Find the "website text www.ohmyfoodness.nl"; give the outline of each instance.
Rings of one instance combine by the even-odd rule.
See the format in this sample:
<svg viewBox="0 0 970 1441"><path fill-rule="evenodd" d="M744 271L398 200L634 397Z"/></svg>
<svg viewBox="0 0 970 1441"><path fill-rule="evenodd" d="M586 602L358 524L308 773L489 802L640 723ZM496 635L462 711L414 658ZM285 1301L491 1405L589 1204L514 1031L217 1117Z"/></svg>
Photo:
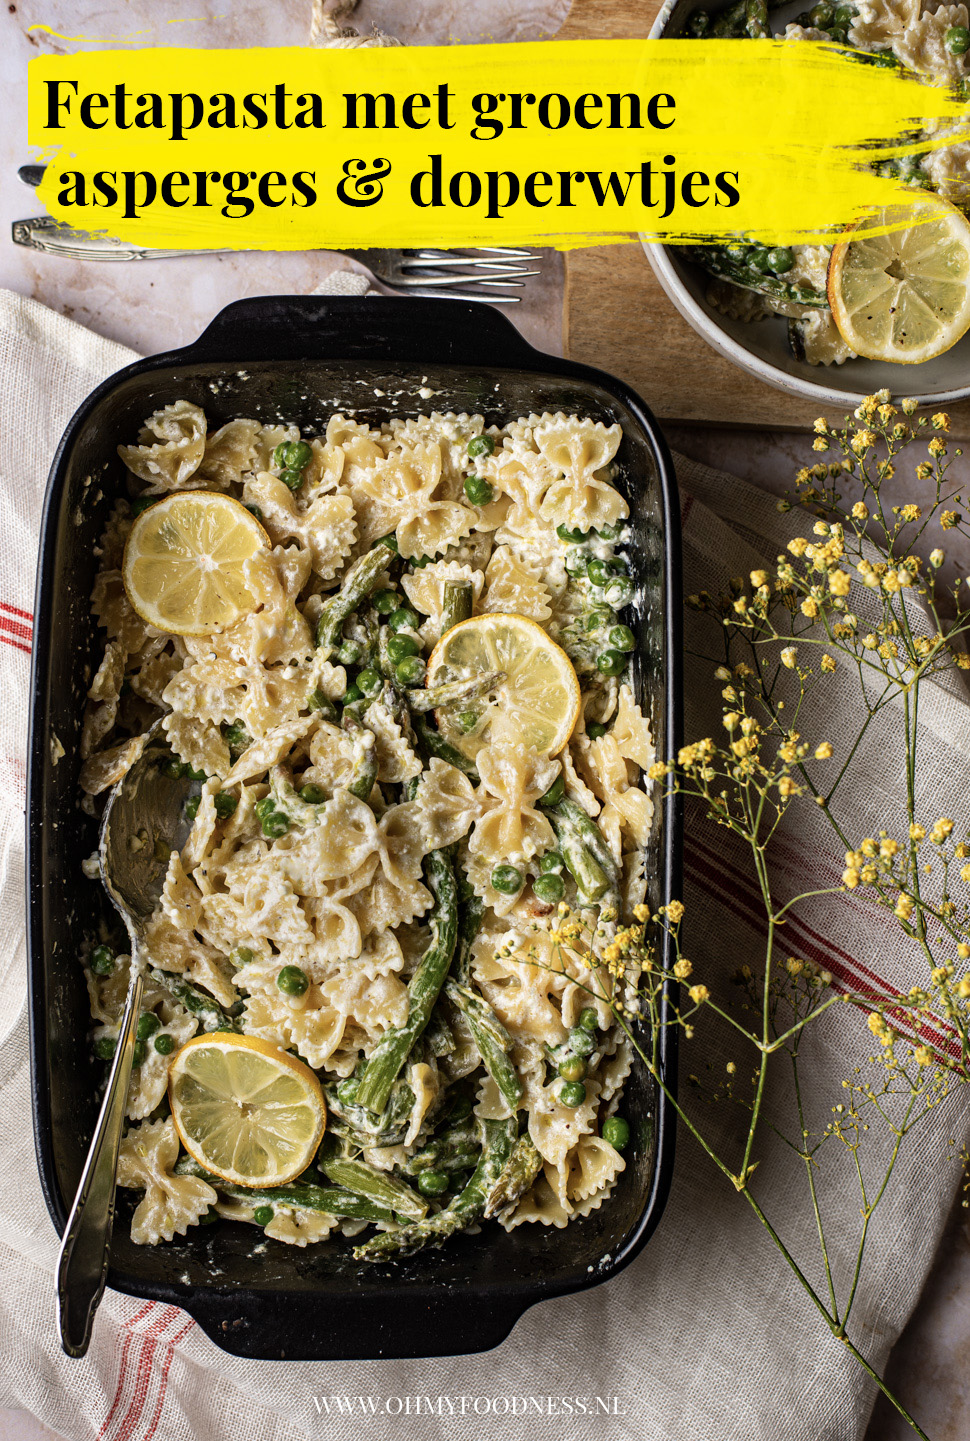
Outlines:
<svg viewBox="0 0 970 1441"><path fill-rule="evenodd" d="M624 1401L618 1396L504 1395L495 1396L462 1394L444 1395L419 1394L378 1396L368 1395L313 1395L311 1403L316 1414L322 1418L346 1416L431 1416L474 1415L563 1417L568 1416L625 1416L627 1411Z"/></svg>

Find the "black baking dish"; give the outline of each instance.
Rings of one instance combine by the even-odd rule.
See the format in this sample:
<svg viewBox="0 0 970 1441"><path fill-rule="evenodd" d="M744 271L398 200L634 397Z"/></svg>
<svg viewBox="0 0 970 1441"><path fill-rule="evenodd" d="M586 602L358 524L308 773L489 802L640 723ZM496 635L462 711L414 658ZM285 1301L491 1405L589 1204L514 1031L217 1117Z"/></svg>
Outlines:
<svg viewBox="0 0 970 1441"><path fill-rule="evenodd" d="M199 403L215 427L236 416L293 420L313 431L336 409L373 421L429 411L484 412L489 422L551 410L575 411L623 425L620 484L631 502L640 699L651 715L660 756L676 751L680 738L680 544L675 482L666 445L648 408L628 386L599 371L536 352L497 311L456 301L294 297L267 297L239 302L222 311L193 346L133 363L98 387L70 421L52 465L43 520L35 612L28 792L28 885L31 1051L36 1149L42 1186L54 1224L62 1232L96 1116L97 1073L89 1051L87 997L77 947L111 909L99 886L84 878L80 861L96 847L96 825L78 809L78 747L85 692L100 646L89 600L98 562L94 549L124 474L115 446L132 440L150 412L181 397ZM655 1229L667 1198L673 1159L674 1114L639 1068L629 1081L625 1110L635 1129L626 1170L609 1202L563 1231L524 1225L508 1235L496 1225L396 1265L371 1268L355 1263L345 1242L298 1249L272 1243L253 1255L254 1230L226 1221L153 1248L133 1246L128 1233L131 1193L121 1192L108 1284L121 1292L183 1306L223 1349L253 1358L339 1359L458 1354L494 1347L531 1304L605 1281L633 1259ZM650 866L650 898L654 907L680 895L681 820L675 799L661 804ZM661 1048L665 1077L676 1082L675 1029L664 1027Z"/></svg>

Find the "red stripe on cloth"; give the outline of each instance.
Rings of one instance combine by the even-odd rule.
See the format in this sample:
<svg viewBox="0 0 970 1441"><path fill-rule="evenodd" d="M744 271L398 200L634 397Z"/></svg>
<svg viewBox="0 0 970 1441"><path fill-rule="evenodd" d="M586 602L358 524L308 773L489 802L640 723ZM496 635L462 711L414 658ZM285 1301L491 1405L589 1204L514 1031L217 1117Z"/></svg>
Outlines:
<svg viewBox="0 0 970 1441"><path fill-rule="evenodd" d="M129 1407L116 1432L113 1441L130 1441L134 1427L140 1418L146 1402L153 1375L152 1361L162 1333L181 1315L180 1309L166 1305L162 1315L157 1318L143 1336L136 1369L136 1379L134 1391Z"/></svg>
<svg viewBox="0 0 970 1441"><path fill-rule="evenodd" d="M32 627L24 625L22 621L14 620L0 613L0 629L1 629L28 641L32 641Z"/></svg>
<svg viewBox="0 0 970 1441"><path fill-rule="evenodd" d="M155 1434L164 1404L166 1393L169 1370L175 1353L175 1347L192 1328L196 1324L190 1316L183 1327L167 1344L167 1351L160 1370L159 1383L159 1392L155 1410L148 1428L143 1434L142 1441L150 1441Z"/></svg>
<svg viewBox="0 0 970 1441"><path fill-rule="evenodd" d="M0 630L0 640L14 648L29 655L31 654L31 646L23 643L17 640Z"/></svg>
<svg viewBox="0 0 970 1441"><path fill-rule="evenodd" d="M98 1433L99 1441L105 1437L108 1429L120 1404L127 1375L127 1359L132 1339L132 1329L138 1322L151 1313L157 1303L149 1302L124 1324L125 1337L119 1362L119 1369L114 1398L109 1411Z"/></svg>
<svg viewBox="0 0 970 1441"><path fill-rule="evenodd" d="M763 937L767 937L767 922L762 909L762 897L753 880L735 867L721 855L708 850L695 837L686 844L686 853L695 852L689 868L720 902L753 925ZM875 1004L881 999L872 982L884 993L897 994L897 989L877 973L822 936L792 911L785 922L787 933L797 939L797 948L806 958L835 975L845 985L849 985ZM915 1025L909 1012L890 1006L888 1013L899 1028L906 1031L914 1038L929 1042L938 1053L959 1059L961 1052L955 1030L944 1023L934 1028L924 1019ZM734 896L716 884L717 869L712 872L711 865L732 876L740 891L747 891L747 897L740 897L741 907L733 904Z"/></svg>
<svg viewBox="0 0 970 1441"><path fill-rule="evenodd" d="M9 604L9 603L0 602L0 611L6 611L31 622L33 621L33 613Z"/></svg>
<svg viewBox="0 0 970 1441"><path fill-rule="evenodd" d="M681 512L681 524L682 528L686 527L690 515L694 505L694 497L691 495L687 495L684 502Z"/></svg>

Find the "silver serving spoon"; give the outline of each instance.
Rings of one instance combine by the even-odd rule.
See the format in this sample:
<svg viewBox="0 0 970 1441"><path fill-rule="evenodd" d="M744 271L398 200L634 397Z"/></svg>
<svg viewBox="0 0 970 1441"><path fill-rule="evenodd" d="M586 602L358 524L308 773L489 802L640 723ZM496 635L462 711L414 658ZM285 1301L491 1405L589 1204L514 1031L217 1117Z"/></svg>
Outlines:
<svg viewBox="0 0 970 1441"><path fill-rule="evenodd" d="M57 1275L60 1328L63 1349L69 1356L82 1357L88 1349L96 1311L104 1291L115 1205L116 1173L132 1067L144 977L141 933L160 896L171 851L183 845L189 828L183 809L194 784L186 777L172 777L165 768L174 759L159 721L151 730L143 752L111 793L102 822L99 851L101 879L128 931L131 947L130 981L116 1052L95 1131L61 1246Z"/></svg>

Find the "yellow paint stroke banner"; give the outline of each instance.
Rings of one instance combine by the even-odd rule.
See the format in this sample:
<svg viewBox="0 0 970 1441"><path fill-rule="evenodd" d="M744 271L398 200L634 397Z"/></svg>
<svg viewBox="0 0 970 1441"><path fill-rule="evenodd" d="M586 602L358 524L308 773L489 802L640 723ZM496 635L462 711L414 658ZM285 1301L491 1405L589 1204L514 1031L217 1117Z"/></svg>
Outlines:
<svg viewBox="0 0 970 1441"><path fill-rule="evenodd" d="M634 230L668 240L711 238L742 232L771 243L807 240L892 204L908 205L919 195L888 175L890 159L970 136L970 110L950 92L822 44L799 42L613 40L457 47L360 49L149 49L38 57L29 63L29 139L50 162L38 194L52 215L73 226L152 246L255 249L544 243L562 247L613 240ZM927 128L947 135L917 144L914 137Z"/></svg>

